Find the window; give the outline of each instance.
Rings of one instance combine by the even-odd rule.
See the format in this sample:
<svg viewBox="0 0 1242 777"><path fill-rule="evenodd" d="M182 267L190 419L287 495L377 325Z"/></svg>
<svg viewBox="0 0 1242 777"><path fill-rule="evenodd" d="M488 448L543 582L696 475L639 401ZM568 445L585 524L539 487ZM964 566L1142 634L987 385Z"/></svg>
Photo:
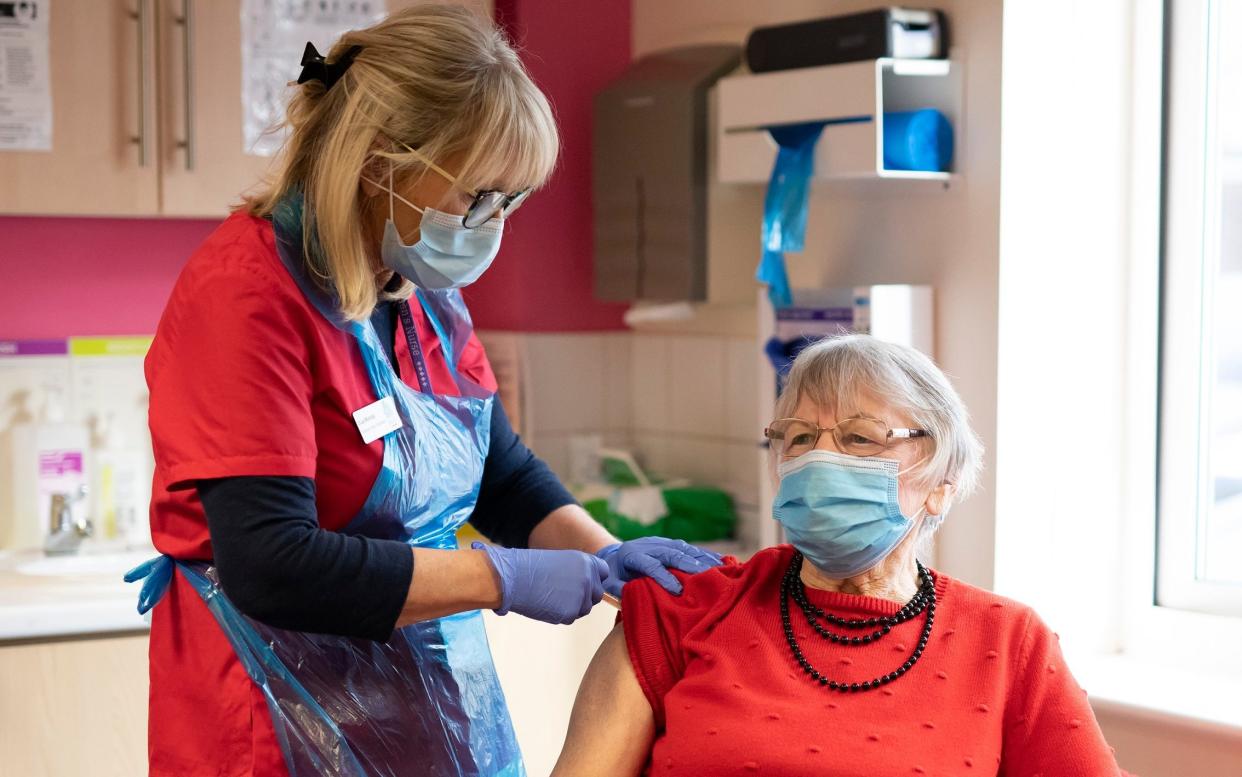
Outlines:
<svg viewBox="0 0 1242 777"><path fill-rule="evenodd" d="M1242 616L1242 89L1242 3L1235 0L1179 0L1166 3L1166 49L1165 169L1160 380L1159 506L1157 603L1162 606Z"/></svg>

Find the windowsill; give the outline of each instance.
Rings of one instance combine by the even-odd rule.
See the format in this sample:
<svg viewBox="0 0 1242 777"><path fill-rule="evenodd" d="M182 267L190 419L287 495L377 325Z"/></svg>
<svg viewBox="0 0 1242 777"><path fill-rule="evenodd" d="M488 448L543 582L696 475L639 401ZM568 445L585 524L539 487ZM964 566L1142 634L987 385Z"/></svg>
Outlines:
<svg viewBox="0 0 1242 777"><path fill-rule="evenodd" d="M1242 673L1188 667L1182 664L1153 661L1123 654L1083 654L1068 657L1073 671L1097 710L1168 724L1187 726L1219 735L1242 740L1242 706L1237 702L1242 696Z"/></svg>

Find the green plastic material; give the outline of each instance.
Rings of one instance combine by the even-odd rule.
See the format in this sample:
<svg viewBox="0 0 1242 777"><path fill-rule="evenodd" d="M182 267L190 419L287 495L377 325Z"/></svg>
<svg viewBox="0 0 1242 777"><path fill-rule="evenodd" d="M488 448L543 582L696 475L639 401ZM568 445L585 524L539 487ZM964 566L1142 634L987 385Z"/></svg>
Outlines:
<svg viewBox="0 0 1242 777"><path fill-rule="evenodd" d="M583 506L598 522L622 541L649 536L660 536L684 540L688 542L705 542L732 538L737 519L731 497L720 489L708 487L665 488L662 491L669 513L647 526L630 518L610 511L606 498L586 501Z"/></svg>

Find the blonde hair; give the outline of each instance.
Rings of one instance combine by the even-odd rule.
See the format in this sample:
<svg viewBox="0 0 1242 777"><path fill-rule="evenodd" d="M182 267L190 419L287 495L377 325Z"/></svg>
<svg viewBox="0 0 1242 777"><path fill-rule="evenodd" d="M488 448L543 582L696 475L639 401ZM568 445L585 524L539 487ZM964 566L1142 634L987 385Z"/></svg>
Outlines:
<svg viewBox="0 0 1242 777"><path fill-rule="evenodd" d="M322 284L336 294L341 314L354 321L369 316L379 298L367 244L360 177L369 164L386 160L376 179L387 180L387 160L391 160L394 176L407 169L428 170L404 145L441 164L451 156L462 160L456 175L465 187L511 191L542 186L555 166L559 140L551 108L500 30L474 12L456 5L421 5L396 12L372 27L344 33L325 58L334 63L353 46L361 46L351 66L330 90L317 80L300 85L290 101L284 125L290 133L270 176L243 206L250 215L268 218L287 194L299 188L304 196L303 240L309 268ZM393 296L407 297L413 288L407 283Z"/></svg>
<svg viewBox="0 0 1242 777"><path fill-rule="evenodd" d="M800 400L806 396L818 406L832 410L838 420L860 413L863 399L875 400L908 417L915 427L928 431L930 437L912 441L923 448L924 458L911 474L912 483L930 489L947 482L953 484L956 499L963 499L975 489L982 464L983 445L972 429L964 403L942 371L928 357L913 348L883 341L869 335L851 335L822 340L805 348L795 360L775 409L776 418L793 417ZM898 419L884 419L895 424Z"/></svg>

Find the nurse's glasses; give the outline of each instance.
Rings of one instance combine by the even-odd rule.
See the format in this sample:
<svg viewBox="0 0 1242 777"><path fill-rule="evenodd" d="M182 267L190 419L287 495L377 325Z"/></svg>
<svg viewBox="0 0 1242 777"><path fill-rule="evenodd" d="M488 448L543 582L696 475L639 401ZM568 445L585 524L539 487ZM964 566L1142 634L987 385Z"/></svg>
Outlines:
<svg viewBox="0 0 1242 777"><path fill-rule="evenodd" d="M476 191L462 186L457 177L446 171L414 148L402 143L401 145L423 163L446 179L456 187L473 196L473 200L462 218L462 223L465 228L472 229L479 227L496 217L505 218L519 207L530 193L531 189L527 188L511 194L493 190Z"/></svg>
<svg viewBox="0 0 1242 777"><path fill-rule="evenodd" d="M883 420L862 416L844 419L834 426L826 428L802 419L794 418L784 418L773 421L763 434L784 457L796 457L815 449L823 433L830 432L839 451L853 456L874 456L886 450L896 441L930 436L928 432L919 429L891 428Z"/></svg>

